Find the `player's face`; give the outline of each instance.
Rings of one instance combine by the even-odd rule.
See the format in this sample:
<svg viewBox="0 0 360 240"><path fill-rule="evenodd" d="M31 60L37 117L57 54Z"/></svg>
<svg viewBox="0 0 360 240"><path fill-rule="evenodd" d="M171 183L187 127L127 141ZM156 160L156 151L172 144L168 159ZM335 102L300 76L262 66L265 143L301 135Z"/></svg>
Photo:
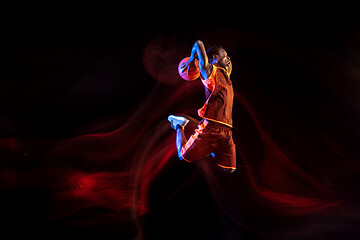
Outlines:
<svg viewBox="0 0 360 240"><path fill-rule="evenodd" d="M230 75L232 71L232 63L229 56L228 56L226 51L222 49L221 51L220 49L219 55L216 55L217 63L218 66L224 68L229 74Z"/></svg>

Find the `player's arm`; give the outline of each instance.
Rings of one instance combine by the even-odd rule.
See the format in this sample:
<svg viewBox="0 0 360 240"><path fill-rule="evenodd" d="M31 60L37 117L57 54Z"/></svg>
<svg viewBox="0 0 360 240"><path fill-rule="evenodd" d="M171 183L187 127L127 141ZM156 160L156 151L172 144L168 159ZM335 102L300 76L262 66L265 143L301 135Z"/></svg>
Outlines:
<svg viewBox="0 0 360 240"><path fill-rule="evenodd" d="M190 60L196 59L194 58L197 57L199 61L199 66L201 75L203 79L207 79L210 75L212 70L212 65L209 63L205 48L205 47L202 41L201 40L197 40L194 45L192 49Z"/></svg>
<svg viewBox="0 0 360 240"><path fill-rule="evenodd" d="M189 65L193 63L196 58L198 59L199 63L200 72L203 79L207 79L211 74L212 70L212 64L209 63L205 48L205 47L202 41L198 40L199 41L196 41L192 48L190 59L189 58L188 62L184 63L184 67Z"/></svg>

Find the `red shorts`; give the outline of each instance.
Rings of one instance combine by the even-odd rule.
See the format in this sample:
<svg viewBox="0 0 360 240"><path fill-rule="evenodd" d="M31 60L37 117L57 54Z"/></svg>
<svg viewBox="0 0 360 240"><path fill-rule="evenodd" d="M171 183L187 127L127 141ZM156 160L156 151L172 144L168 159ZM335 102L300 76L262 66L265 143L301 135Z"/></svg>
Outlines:
<svg viewBox="0 0 360 240"><path fill-rule="evenodd" d="M212 153L215 155L215 159L220 167L234 169L236 169L236 151L234 142L232 136L232 129L225 125L218 123L212 122L204 119L200 121L200 122L195 132L181 149L181 154L184 160L190 162L202 159Z"/></svg>

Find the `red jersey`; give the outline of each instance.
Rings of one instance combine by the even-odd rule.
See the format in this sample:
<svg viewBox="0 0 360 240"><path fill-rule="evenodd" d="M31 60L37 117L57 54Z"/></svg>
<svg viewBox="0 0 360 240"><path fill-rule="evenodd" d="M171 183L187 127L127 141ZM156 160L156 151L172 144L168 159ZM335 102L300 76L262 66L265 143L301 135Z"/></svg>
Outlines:
<svg viewBox="0 0 360 240"><path fill-rule="evenodd" d="M229 76L227 71L221 67L217 67L213 64L213 69L211 74L207 79L203 80L201 76L202 82L205 87L206 102L202 108L198 110L198 115L205 119L223 124L227 126L232 127L232 112L234 95L232 83Z"/></svg>

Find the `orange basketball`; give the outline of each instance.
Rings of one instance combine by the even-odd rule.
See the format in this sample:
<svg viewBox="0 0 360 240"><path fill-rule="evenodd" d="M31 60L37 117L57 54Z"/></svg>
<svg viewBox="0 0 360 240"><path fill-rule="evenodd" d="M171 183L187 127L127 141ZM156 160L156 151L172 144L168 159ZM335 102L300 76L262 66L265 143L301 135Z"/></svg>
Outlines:
<svg viewBox="0 0 360 240"><path fill-rule="evenodd" d="M178 71L180 75L184 80L189 81L193 81L197 79L200 75L200 71L197 58L196 60L195 58L195 68L191 67L190 68L188 72L188 67L182 67L182 64L189 60L190 58L191 57L187 57L183 59L182 60L178 66Z"/></svg>

